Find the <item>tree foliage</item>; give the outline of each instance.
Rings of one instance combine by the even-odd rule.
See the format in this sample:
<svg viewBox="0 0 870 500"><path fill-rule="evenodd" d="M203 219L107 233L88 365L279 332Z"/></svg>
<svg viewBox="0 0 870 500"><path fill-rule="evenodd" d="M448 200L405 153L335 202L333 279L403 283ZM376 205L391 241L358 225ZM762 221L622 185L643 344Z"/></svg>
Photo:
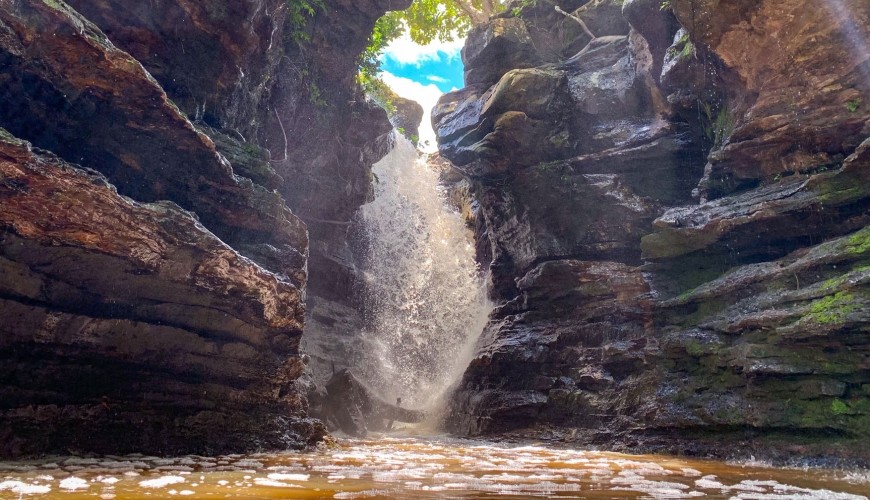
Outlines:
<svg viewBox="0 0 870 500"><path fill-rule="evenodd" d="M486 22L492 15L504 10L507 0L415 0L411 6L404 11L396 12L390 14L401 18L407 27L411 39L418 44L425 45L435 40L448 41L457 36L464 36L470 27Z"/></svg>
<svg viewBox="0 0 870 500"><path fill-rule="evenodd" d="M367 48L361 59L361 71L373 75L377 72L379 56L390 42L406 32L415 43L425 45L436 40L446 42L465 35L472 26L486 22L491 16L505 9L508 0L415 0L409 8L403 11L389 12L377 22ZM521 0L525 3L531 0Z"/></svg>
<svg viewBox="0 0 870 500"><path fill-rule="evenodd" d="M313 17L318 9L325 9L324 0L286 0L287 17L289 22L289 35L297 43L308 42L308 35L304 29L310 18Z"/></svg>
<svg viewBox="0 0 870 500"><path fill-rule="evenodd" d="M376 74L379 66L378 59L383 51L391 41L401 36L404 31L405 27L402 19L398 12L389 12L379 19L376 23L365 50L362 54L360 60L360 69L362 73L371 76Z"/></svg>

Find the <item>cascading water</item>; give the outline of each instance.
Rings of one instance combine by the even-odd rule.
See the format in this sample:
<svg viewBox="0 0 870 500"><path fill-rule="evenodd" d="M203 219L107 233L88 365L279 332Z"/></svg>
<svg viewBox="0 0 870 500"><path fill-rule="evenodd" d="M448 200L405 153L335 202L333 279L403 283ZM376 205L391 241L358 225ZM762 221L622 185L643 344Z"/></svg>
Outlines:
<svg viewBox="0 0 870 500"><path fill-rule="evenodd" d="M366 280L363 296L368 330L363 334L364 346L354 365L360 377L389 402L402 397L403 406L435 412L446 391L459 378L471 359L475 342L482 331L492 307L486 296L484 280L475 262L471 237L459 214L448 207L443 192L438 186L438 176L420 157L414 146L400 134L395 133L395 149L372 168L377 178L374 201L362 207L358 219L359 228L358 247Z"/></svg>

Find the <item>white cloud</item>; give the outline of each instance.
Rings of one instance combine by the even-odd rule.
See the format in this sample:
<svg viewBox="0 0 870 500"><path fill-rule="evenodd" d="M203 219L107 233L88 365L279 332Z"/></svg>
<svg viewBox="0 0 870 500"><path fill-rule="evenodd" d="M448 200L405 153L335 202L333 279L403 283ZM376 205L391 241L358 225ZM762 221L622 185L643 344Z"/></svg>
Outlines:
<svg viewBox="0 0 870 500"><path fill-rule="evenodd" d="M447 79L437 75L427 75L426 78L429 82L430 81L437 83L447 83L448 81Z"/></svg>
<svg viewBox="0 0 870 500"><path fill-rule="evenodd" d="M420 149L426 152L433 152L437 151L437 145L434 132L431 126L431 111L442 94L438 87L433 84L424 85L407 78L399 77L385 71L380 74L381 79L397 94L401 97L413 100L421 104L424 111L422 122L420 126ZM429 141L428 146L425 141Z"/></svg>
<svg viewBox="0 0 870 500"><path fill-rule="evenodd" d="M464 37L454 37L457 39L449 42L434 41L424 46L419 45L412 41L406 31L401 37L390 42L384 52L383 57L392 59L400 64L411 64L419 66L423 61L437 61L443 58L451 59L459 56L462 47L464 43Z"/></svg>

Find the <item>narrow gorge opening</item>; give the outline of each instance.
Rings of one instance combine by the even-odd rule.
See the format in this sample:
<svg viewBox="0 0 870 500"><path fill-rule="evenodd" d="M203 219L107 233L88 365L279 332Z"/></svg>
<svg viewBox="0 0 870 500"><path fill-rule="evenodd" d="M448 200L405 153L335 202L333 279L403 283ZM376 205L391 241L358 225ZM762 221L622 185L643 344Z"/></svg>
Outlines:
<svg viewBox="0 0 870 500"><path fill-rule="evenodd" d="M870 75L870 11L863 0L249 0L19 0L0 2L0 461L0 498L34 496L123 498L144 496L394 498L589 497L867 499L870 477Z"/></svg>

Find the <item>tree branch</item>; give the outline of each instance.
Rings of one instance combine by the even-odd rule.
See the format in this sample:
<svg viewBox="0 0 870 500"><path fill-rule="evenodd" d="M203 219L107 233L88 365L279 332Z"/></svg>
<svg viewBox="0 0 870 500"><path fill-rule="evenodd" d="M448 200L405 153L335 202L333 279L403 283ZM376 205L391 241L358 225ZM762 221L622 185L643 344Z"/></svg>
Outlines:
<svg viewBox="0 0 870 500"><path fill-rule="evenodd" d="M584 32L588 35L594 40L597 38L587 26L584 21L580 18L562 10L557 4L554 9L559 13L573 20L578 23Z"/></svg>
<svg viewBox="0 0 870 500"><path fill-rule="evenodd" d="M288 142L287 135L280 116L278 113L277 108L273 107L274 112L280 126L283 135L284 141L284 157L282 161L287 161L288 157Z"/></svg>
<svg viewBox="0 0 870 500"><path fill-rule="evenodd" d="M494 0L483 0L482 4L483 6L483 14L488 18L495 14L496 9Z"/></svg>
<svg viewBox="0 0 870 500"><path fill-rule="evenodd" d="M477 25L485 23L489 18L482 12L477 9L472 5L470 1L466 0L455 0L456 4L471 20L473 25Z"/></svg>

